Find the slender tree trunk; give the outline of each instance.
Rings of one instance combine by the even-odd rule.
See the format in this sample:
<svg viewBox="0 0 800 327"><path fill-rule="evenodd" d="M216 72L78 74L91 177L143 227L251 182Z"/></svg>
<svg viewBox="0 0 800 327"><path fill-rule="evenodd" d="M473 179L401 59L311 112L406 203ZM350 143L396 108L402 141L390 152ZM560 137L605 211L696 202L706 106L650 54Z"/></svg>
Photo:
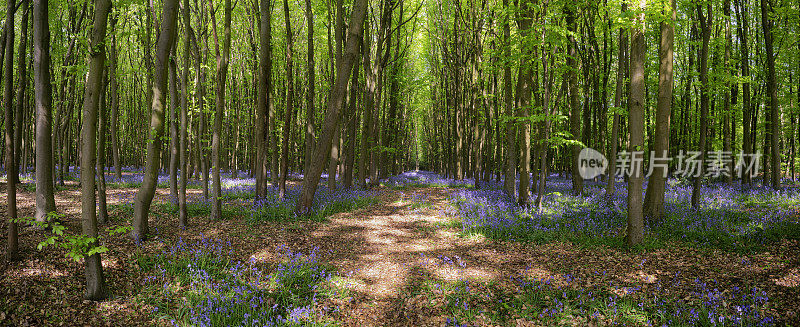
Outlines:
<svg viewBox="0 0 800 327"><path fill-rule="evenodd" d="M157 184L160 153L162 143L161 139L164 132L164 109L167 86L167 68L169 55L175 41L177 27L176 20L178 4L178 0L164 0L161 28L157 46L157 66L155 70L155 80L150 118L149 131L145 169L143 182L135 198L133 224L131 236L134 240L139 241L146 239L148 231L148 215Z"/></svg>
<svg viewBox="0 0 800 327"><path fill-rule="evenodd" d="M216 27L216 22L213 8L209 8L211 15L217 60L216 75L216 98L214 128L212 138L212 158L213 164L212 170L213 178L212 199L211 220L217 220L222 218L221 186L220 167L221 163L220 159L221 137L223 119L225 110L225 103L226 81L230 53L231 35L231 15L232 9L231 0L225 0L223 48L220 54L218 35ZM211 6L210 0L208 5Z"/></svg>
<svg viewBox="0 0 800 327"><path fill-rule="evenodd" d="M616 170L616 161L619 145L620 123L620 117L619 112L622 105L623 83L626 77L627 67L627 54L628 42L625 28L619 28L618 60L615 92L614 105L615 109L612 124L611 144L608 156L609 162L609 167L607 173L606 198L609 202L613 202L613 196L615 192ZM624 1L621 6L621 12L624 13L627 7Z"/></svg>
<svg viewBox="0 0 800 327"><path fill-rule="evenodd" d="M170 131L170 135L169 172L170 202L177 207L178 203L178 167L179 163L178 134L178 121L179 101L178 97L176 64L177 54L174 46L169 65L169 78L168 83L170 102L170 117L169 121Z"/></svg>
<svg viewBox="0 0 800 327"><path fill-rule="evenodd" d="M115 171L115 181L121 181L122 175L120 157L119 122L119 88L117 80L117 43L116 35L112 33L111 38L111 46L109 47L110 55L109 75L111 98L111 122L110 120L112 147L112 158ZM112 18L116 21L116 15Z"/></svg>
<svg viewBox="0 0 800 327"><path fill-rule="evenodd" d="M269 160L267 156L268 142L270 135L269 131L270 121L269 123L271 105L272 65L271 34L271 15L270 0L259 0L260 19L259 30L259 40L260 44L259 53L259 73L258 102L257 106L255 127L256 139L256 201L265 198L267 185L266 180L267 169Z"/></svg>
<svg viewBox="0 0 800 327"><path fill-rule="evenodd" d="M293 119L294 105L294 86L293 63L293 47L292 32L289 8L288 7L288 0L283 0L286 34L286 42L287 84L288 84L286 96L284 116L283 136L281 148L280 167L279 194L279 198L283 199L286 194L286 183L288 172L288 154L291 132L291 127Z"/></svg>
<svg viewBox="0 0 800 327"><path fill-rule="evenodd" d="M723 90L724 90L723 111L723 153L731 153L733 139L735 139L735 125L731 123L732 113L730 107L732 102L736 102L736 90L728 80L733 76L733 71L730 58L732 45L730 0L725 0L723 5L724 23L725 42L724 57L724 76L725 80ZM731 187L733 182L732 173L730 170L725 173L725 181ZM732 168L735 164L735 160L731 160L729 163L728 169Z"/></svg>
<svg viewBox="0 0 800 327"><path fill-rule="evenodd" d="M81 136L81 169L82 215L82 233L88 237L93 238L98 237L95 195L95 169L97 125L97 114L102 86L102 81L105 57L105 49L103 45L106 33L108 16L111 6L110 0L95 0L94 26L91 34L89 60L89 69L84 96L82 129ZM103 300L106 296L106 288L100 254L96 253L85 258L86 291L85 297L90 300ZM90 246L98 246L97 242L92 242Z"/></svg>
<svg viewBox="0 0 800 327"><path fill-rule="evenodd" d="M18 243L18 227L16 222L17 216L16 193L17 195L16 185L12 176L17 176L17 169L13 154L14 148L13 142L14 130L13 82L14 26L14 0L7 0L6 23L4 27L5 42L3 60L4 64L3 73L4 88L3 97L3 105L5 109L4 126L5 124L5 165L7 178L6 187L7 208L6 212L8 219L8 236L7 259L11 261L19 258Z"/></svg>
<svg viewBox="0 0 800 327"><path fill-rule="evenodd" d="M540 148L539 166L537 188L537 196L535 202L537 210L541 212L544 194L546 189L547 175L548 154L551 122L550 117L553 113L553 109L550 105L551 87L552 78L548 78L549 69L547 52L543 47L541 56L542 66L542 75L544 79L543 92L542 111L546 116L542 132L542 136ZM542 28L542 44L546 44L546 30Z"/></svg>
<svg viewBox="0 0 800 327"><path fill-rule="evenodd" d="M750 78L750 51L748 48L748 41L747 34L749 31L748 21L750 20L747 9L749 2L748 0L737 0L735 8L738 18L736 21L737 31L739 42L739 54L742 73L742 78L746 80ZM752 145L750 141L753 134L750 129L751 122L750 120L752 109L750 105L750 83L745 81L742 85L742 149L741 153L743 156L745 166L749 163L747 155L751 153ZM744 185L752 186L752 179L749 173L745 173L740 176Z"/></svg>
<svg viewBox="0 0 800 327"><path fill-rule="evenodd" d="M516 186L516 173L517 159L514 121L509 120L505 122L505 177L503 189L509 197L516 198L515 190ZM505 114L508 118L513 114L512 110L513 100L510 62L507 62L504 66L503 78L504 82L503 90ZM503 29L504 51L504 57L509 58L511 49L510 26L510 17L506 17L504 23ZM508 0L503 0L503 8L508 8Z"/></svg>
<svg viewBox="0 0 800 327"><path fill-rule="evenodd" d="M364 29L364 40L362 46L362 66L364 70L364 78L365 82L364 89L364 110L361 145L360 150L358 176L358 185L366 188L371 155L371 149L374 145L372 134L372 114L374 102L374 88L375 86L374 63L370 60L371 52L369 29Z"/></svg>
<svg viewBox="0 0 800 327"><path fill-rule="evenodd" d="M700 105L700 126L698 151L700 151L699 160L701 163L705 163L705 155L707 142L710 86L708 80L708 53L711 30L712 16L713 14L710 3L707 10L707 16L703 15L703 10L701 5L696 6L699 21L701 26L702 42L699 55L700 63L699 71L701 88ZM699 209L700 193L703 179L705 172L705 165L701 164L699 168L699 175L695 176L691 201L692 209Z"/></svg>
<svg viewBox="0 0 800 327"><path fill-rule="evenodd" d="M296 213L302 215L310 214L310 210L326 158L329 153L333 136L342 107L352 69L358 57L367 5L367 0L355 0L352 5L351 20L348 30L348 36L343 55L337 65L335 82L329 95L326 115L323 125L322 133L312 156L313 160L302 184L301 193L295 209Z"/></svg>
<svg viewBox="0 0 800 327"><path fill-rule="evenodd" d="M357 106L358 92L359 87L358 82L359 62L356 60L352 75L352 79L350 89L349 113L346 126L347 132L345 135L344 166L342 177L342 184L344 188L351 189L353 182L353 167L355 160L356 137L359 115L359 111Z"/></svg>
<svg viewBox="0 0 800 327"><path fill-rule="evenodd" d="M97 208L98 212L97 220L99 224L106 224L108 221L108 216L106 190L105 169L107 125L107 114L106 95L107 73L104 69L105 78L101 80L102 85L100 89L101 93L97 104L98 114L98 129L96 161L96 187L98 200L98 204ZM112 34L114 23L112 18Z"/></svg>
<svg viewBox="0 0 800 327"><path fill-rule="evenodd" d="M581 129L581 111L578 90L577 72L579 68L576 58L578 57L576 40L573 35L576 33L577 27L575 20L575 9L570 5L565 6L566 14L567 27L571 32L568 37L568 49L567 64L570 68L567 73L568 77L568 86L570 114L569 123L571 133L576 140L580 141ZM582 149L576 144L571 147L571 175L573 192L577 195L583 195L583 179L580 175L579 170L579 154ZM583 141L588 143L588 139Z"/></svg>
<svg viewBox="0 0 800 327"><path fill-rule="evenodd" d="M644 11L647 3L643 0L639 0L638 7L639 12L635 17L634 24L631 29L630 72L629 129L630 135L628 151L634 156L636 151L642 151L644 144L644 103L645 99L644 92L645 85L644 72L644 64L646 52L646 42L644 33L645 23ZM642 243L644 226L642 207L642 190L643 178L642 167L639 165L631 169L628 181L628 209L626 242L630 247Z"/></svg>
<svg viewBox="0 0 800 327"><path fill-rule="evenodd" d="M183 8L184 40L183 69L181 73L181 88L182 86L180 117L180 132L179 155L180 176L178 200L179 214L179 227L185 229L188 225L188 215L186 191L187 191L188 167L188 130L190 127L188 119L188 85L190 58L190 10L188 0L183 0Z"/></svg>
<svg viewBox="0 0 800 327"><path fill-rule="evenodd" d="M17 52L18 56L17 66L18 78L16 97L14 102L15 106L15 121L14 149L13 151L15 164L17 168L16 174L12 175L7 175L7 180L19 183L19 175L20 171L24 174L26 171L25 161L20 161L23 154L22 143L24 136L25 127L26 105L25 98L28 81L27 68L27 57L28 53L27 46L28 24L29 10L28 1L23 0L20 8L23 12L20 28L20 37L19 48Z"/></svg>
<svg viewBox="0 0 800 327"><path fill-rule="evenodd" d="M770 154L770 182L773 189L777 190L781 188L780 173L780 153L779 140L781 128L779 116L776 73L775 68L775 56L773 48L773 41L772 28L774 24L772 16L774 12L773 5L769 0L760 0L761 13L762 19L762 26L764 34L764 41L767 71L766 82L767 101L766 105L769 111L770 126L767 131L769 140Z"/></svg>
<svg viewBox="0 0 800 327"><path fill-rule="evenodd" d="M50 68L51 64L50 53L50 35L48 7L46 0L34 0L33 9L33 17L34 95L36 111L36 210L35 217L37 221L43 221L48 213L56 210L54 198L53 162L52 134L51 126L52 118L52 87L50 77Z"/></svg>
<svg viewBox="0 0 800 327"><path fill-rule="evenodd" d="M339 147L341 139L341 126L337 125L333 139L331 149L327 172L328 172L328 177L327 181L329 190L334 190L337 188L336 183L337 172L337 168L339 160ZM346 100L344 102L343 106L346 106ZM338 119L341 120L342 116Z"/></svg>
<svg viewBox="0 0 800 327"><path fill-rule="evenodd" d="M520 176L518 198L518 203L523 206L530 205L530 158L531 142L530 138L531 130L531 126L529 121L524 121L519 129L520 137ZM529 114L529 108L531 101L531 89L533 81L532 67L528 66L535 66L535 62L529 62L525 58L528 56L522 55L520 61L520 68L518 73L517 86L517 98L518 116L526 118ZM533 17L533 8L529 7L522 9L520 16L517 20L521 36L524 39L529 36ZM535 53L530 57L535 57Z"/></svg>
<svg viewBox="0 0 800 327"><path fill-rule="evenodd" d="M659 52L660 63L659 68L659 83L656 113L656 124L654 154L651 154L651 164L660 158L668 158L669 152L670 117L674 82L673 73L673 59L674 23L676 18L675 1L671 0L670 6L664 10L671 13L671 21L664 21L660 23L661 33ZM651 167L644 205L644 215L652 221L662 220L667 172L666 167L662 166L667 161L661 161Z"/></svg>
<svg viewBox="0 0 800 327"><path fill-rule="evenodd" d="M311 0L305 0L307 28L307 54L308 66L307 70L308 88L306 96L306 124L305 147L305 167L304 172L308 171L308 167L315 144L315 140L316 136L314 123L315 115L315 107L314 103L315 97L315 70L314 47L314 23Z"/></svg>

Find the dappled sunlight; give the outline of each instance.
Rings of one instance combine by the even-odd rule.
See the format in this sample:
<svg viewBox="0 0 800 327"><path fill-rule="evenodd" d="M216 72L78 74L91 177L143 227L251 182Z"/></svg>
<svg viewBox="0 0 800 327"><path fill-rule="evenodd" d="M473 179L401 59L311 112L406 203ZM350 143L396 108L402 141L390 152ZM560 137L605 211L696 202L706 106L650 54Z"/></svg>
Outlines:
<svg viewBox="0 0 800 327"><path fill-rule="evenodd" d="M796 288L800 287L800 268L793 268L787 273L783 276L774 280L775 284L780 286L787 287Z"/></svg>
<svg viewBox="0 0 800 327"><path fill-rule="evenodd" d="M277 259L274 249L261 249L249 256L248 261L255 263L264 263L273 262Z"/></svg>
<svg viewBox="0 0 800 327"><path fill-rule="evenodd" d="M477 268L468 268L446 267L439 267L431 269L432 275L439 279L451 282L466 279L479 280L483 280L487 281L496 279L500 277L498 273L487 269Z"/></svg>
<svg viewBox="0 0 800 327"><path fill-rule="evenodd" d="M42 268L22 268L15 273L14 270L10 271L11 274L20 276L21 277L31 277L50 278L63 277L69 275L61 270Z"/></svg>

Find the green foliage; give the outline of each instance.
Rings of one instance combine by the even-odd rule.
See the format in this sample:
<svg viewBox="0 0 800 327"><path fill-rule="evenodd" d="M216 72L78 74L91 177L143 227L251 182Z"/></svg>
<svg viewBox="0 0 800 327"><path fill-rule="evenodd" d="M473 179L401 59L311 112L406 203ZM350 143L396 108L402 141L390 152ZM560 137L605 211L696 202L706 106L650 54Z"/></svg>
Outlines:
<svg viewBox="0 0 800 327"><path fill-rule="evenodd" d="M62 219L65 215L54 212L49 212L44 221L37 221L31 217L18 218L13 221L17 223L23 223L43 229L49 229L52 234L38 244L36 249L41 250L49 246L54 246L62 248L67 251L65 256L77 262L88 256L107 252L108 248L102 244L102 236L94 237L90 237L84 234L74 234L66 233L66 227L61 224L58 220ZM112 226L107 228L107 232L109 236L125 233L132 228L129 226Z"/></svg>

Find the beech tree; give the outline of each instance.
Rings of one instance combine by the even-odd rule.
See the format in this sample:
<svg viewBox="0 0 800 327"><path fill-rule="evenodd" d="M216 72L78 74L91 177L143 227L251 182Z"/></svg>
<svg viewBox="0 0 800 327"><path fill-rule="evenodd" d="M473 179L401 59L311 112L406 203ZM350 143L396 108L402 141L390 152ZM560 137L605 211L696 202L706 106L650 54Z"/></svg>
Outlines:
<svg viewBox="0 0 800 327"><path fill-rule="evenodd" d="M15 260L18 256L18 227L16 222L17 216L17 204L16 200L17 192L14 176L17 176L17 168L14 159L14 146L13 142L14 128L14 108L12 99L13 95L13 62L14 40L14 15L15 11L14 0L8 0L6 12L7 14L4 29L4 34L3 77L4 88L3 89L3 106L5 110L4 120L5 130L5 163L7 180L6 185L6 194L7 202L6 204L8 220L8 237L7 260Z"/></svg>
<svg viewBox="0 0 800 327"><path fill-rule="evenodd" d="M153 86L150 117L149 132L144 179L141 186L136 194L134 206L133 228L130 235L135 241L145 240L149 231L148 224L148 215L157 184L157 175L160 164L161 139L163 135L165 114L164 109L167 90L167 67L170 53L174 43L177 27L176 21L178 0L165 0L162 13L161 32L158 38L156 64L154 71L155 79Z"/></svg>
<svg viewBox="0 0 800 327"><path fill-rule="evenodd" d="M98 235L95 190L95 170L98 111L100 104L100 98L103 91L103 75L105 63L105 49L104 45L107 28L108 16L111 9L111 0L94 0L94 17L89 49L89 72L86 80L83 105L83 115L81 131L81 200L82 233L88 237L96 239ZM107 291L100 253L95 253L85 258L86 291L85 298L92 300L103 300L107 295ZM96 246L96 241L93 241L90 247Z"/></svg>
<svg viewBox="0 0 800 327"><path fill-rule="evenodd" d="M637 11L631 26L630 64L629 127L629 145L628 152L633 156L644 149L644 110L645 92L644 65L646 53L646 42L644 34L646 1L640 0L636 5ZM627 229L626 242L630 247L640 244L643 239L644 225L642 207L642 196L643 174L642 167L639 165L631 168L628 180Z"/></svg>
<svg viewBox="0 0 800 327"><path fill-rule="evenodd" d="M327 110L321 134L313 153L309 170L305 175L301 187L301 194L294 211L301 216L309 214L324 165L325 158L330 151L331 144L345 95L351 71L358 57L367 5L367 0L355 0L352 6L350 23L348 27L348 35L343 55L336 64L336 78L328 99Z"/></svg>
<svg viewBox="0 0 800 327"><path fill-rule="evenodd" d="M659 76L658 95L656 107L654 155L655 153L654 164L658 160L657 164L651 168L644 204L644 215L652 220L657 221L662 218L667 174L664 164L670 153L669 148L670 124L673 84L673 61L674 23L676 17L674 0L670 0L669 6L664 9L670 20L660 22L659 69Z"/></svg>

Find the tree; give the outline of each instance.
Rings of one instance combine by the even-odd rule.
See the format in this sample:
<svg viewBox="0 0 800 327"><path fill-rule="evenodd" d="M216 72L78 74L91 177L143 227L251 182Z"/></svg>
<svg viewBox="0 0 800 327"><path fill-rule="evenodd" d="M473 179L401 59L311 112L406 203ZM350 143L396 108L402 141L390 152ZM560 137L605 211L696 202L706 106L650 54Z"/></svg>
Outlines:
<svg viewBox="0 0 800 327"><path fill-rule="evenodd" d="M736 0L734 8L737 10L737 35L739 40L741 73L742 78L746 80L750 79L750 65L748 40L749 27L748 0ZM742 154L748 155L753 153L752 135L751 128L751 92L749 80L742 83L742 116L743 134L742 141ZM742 183L749 186L752 183L750 174L746 173L742 175ZM744 164L748 165L750 161L748 157L742 156L745 160Z"/></svg>
<svg viewBox="0 0 800 327"><path fill-rule="evenodd" d="M340 114L353 66L358 57L367 5L367 0L354 0L351 12L351 20L348 29L348 35L343 55L336 65L336 78L328 99L326 116L323 124L322 133L312 156L312 162L301 185L301 193L294 211L299 215L305 215L309 214L326 158L330 151L331 144Z"/></svg>
<svg viewBox="0 0 800 327"><path fill-rule="evenodd" d="M307 27L307 69L308 89L306 95L306 124L305 147L305 167L304 171L308 171L308 165L311 159L316 136L314 124L315 114L315 69L314 46L314 18L311 4L311 0L305 0Z"/></svg>
<svg viewBox="0 0 800 327"><path fill-rule="evenodd" d="M272 73L271 26L271 10L269 4L271 0L259 0L260 19L259 30L259 74L258 101L256 111L255 131L256 145L256 200L263 199L266 195L267 152L267 144L270 137L268 132L271 103Z"/></svg>
<svg viewBox="0 0 800 327"><path fill-rule="evenodd" d="M82 232L85 236L96 239L90 246L96 246L96 240L98 234L95 195L95 166L98 111L100 96L103 91L103 73L105 62L105 49L104 42L106 34L108 17L111 7L111 0L94 0L94 24L92 29L89 47L89 71L86 80L83 107L83 116L81 132L81 186L82 198L81 202ZM85 297L90 300L103 300L106 296L106 287L100 253L95 253L86 257L85 262L86 288Z"/></svg>
<svg viewBox="0 0 800 327"><path fill-rule="evenodd" d="M644 112L645 90L644 65L646 53L646 46L644 33L646 0L639 0L631 31L630 70L629 127L629 150L632 160L637 152L642 151L644 144ZM628 181L627 228L626 242L630 247L642 243L644 228L642 206L642 190L643 178L642 167L639 165L631 170Z"/></svg>
<svg viewBox="0 0 800 327"><path fill-rule="evenodd" d="M50 37L48 3L43 0L34 0L33 6L33 18L34 94L36 117L36 210L35 217L37 221L43 221L47 213L56 210L53 189L54 184L53 175L53 156L51 123L52 125L52 89L50 75L51 60L50 55Z"/></svg>
<svg viewBox="0 0 800 327"><path fill-rule="evenodd" d="M760 0L763 33L764 33L765 60L767 67L766 86L767 98L767 102L766 106L769 111L769 126L766 131L769 139L769 147L771 152L769 156L770 160L770 181L772 188L776 190L780 189L780 159L779 134L781 130L779 117L776 74L775 69L775 56L773 46L773 38L772 31L774 10L772 5L769 0Z"/></svg>
<svg viewBox="0 0 800 327"><path fill-rule="evenodd" d="M111 39L111 44L109 48L110 59L109 70L110 90L111 94L111 113L110 130L112 145L112 157L115 173L115 180L120 181L122 178L122 174L120 157L119 122L119 101L119 85L117 77L117 41L116 34L112 32ZM112 19L116 21L117 17L116 15Z"/></svg>
<svg viewBox="0 0 800 327"><path fill-rule="evenodd" d="M96 156L97 154L95 171L96 179L96 185L98 205L97 206L98 212L97 219L99 224L106 224L108 220L107 200L106 193L105 166L105 154L107 130L106 122L107 116L106 96L107 84L107 73L104 69L100 90L101 94L97 104L98 116L98 121L97 125L99 126ZM113 26L112 31L113 34Z"/></svg>
<svg viewBox="0 0 800 327"><path fill-rule="evenodd" d="M581 130L581 112L578 89L577 75L578 69L576 44L575 35L577 28L575 20L575 9L572 4L565 5L567 27L570 32L568 36L568 45L567 66L570 68L567 73L570 115L569 120L570 132L576 140L580 140ZM571 172L573 192L577 195L583 195L583 179L580 175L579 170L579 155L581 148L578 144L571 146Z"/></svg>
<svg viewBox="0 0 800 327"><path fill-rule="evenodd" d="M279 198L284 199L286 192L286 183L288 172L288 156L289 140L291 136L291 129L294 109L293 106L294 96L293 51L293 44L291 23L288 5L288 0L283 0L285 18L286 36L286 59L287 89L284 114L284 118L283 135L281 148L280 167L280 177L278 186Z"/></svg>
<svg viewBox="0 0 800 327"><path fill-rule="evenodd" d="M213 181L211 219L213 220L222 219L222 214L220 164L220 155L222 124L225 108L225 102L226 80L230 55L231 35L231 16L232 6L230 0L225 0L224 19L224 36L222 53L220 53L219 43L215 17L214 8L210 8L217 61L216 74L216 98L214 128L212 138L212 162L213 160L212 174ZM209 1L209 7L211 7L211 1Z"/></svg>
<svg viewBox="0 0 800 327"><path fill-rule="evenodd" d="M523 206L529 205L530 201L530 173L529 175L531 161L530 157L531 143L530 137L531 129L530 121L522 121L522 125L519 131L520 141L520 167L519 171L520 175L518 198L518 203ZM520 67L517 80L517 99L518 115L524 119L529 115L529 108L531 100L531 85L533 82L533 74L529 66L535 65L535 62L528 63L528 53L523 53L520 59ZM533 4L526 3L517 20L521 36L523 40L533 33L530 32L533 18ZM536 52L523 45L521 48L525 52Z"/></svg>
<svg viewBox="0 0 800 327"><path fill-rule="evenodd" d="M516 150L515 129L512 121L506 119L505 126L505 145L504 149L505 153L505 177L503 189L509 197L515 198L517 157ZM503 78L504 82L503 91L505 112L506 118L512 115L513 96L511 82L511 71L510 52L511 47L510 26L510 17L504 17L503 33L504 47L504 57L506 60L504 67ZM508 0L503 0L503 8L508 8Z"/></svg>
<svg viewBox="0 0 800 327"><path fill-rule="evenodd" d="M676 17L674 0L669 0L670 4L664 8L668 17L660 23L661 34L659 50L659 80L655 127L654 157L651 157L651 162L669 157L670 120L673 88L674 81L673 74L673 58L674 24ZM644 204L644 215L655 222L663 217L663 211L666 176L666 170L662 161L651 168Z"/></svg>
<svg viewBox="0 0 800 327"><path fill-rule="evenodd" d="M178 198L179 210L179 227L184 228L188 227L188 214L186 193L187 189L188 169L188 130L189 126L188 119L188 83L190 60L190 10L188 0L184 0L182 9L183 13L184 33L184 66L181 75L181 85L182 89L180 119L180 142L179 146L180 186Z"/></svg>
<svg viewBox="0 0 800 327"><path fill-rule="evenodd" d="M619 111L622 105L623 83L626 77L627 67L627 53L628 43L626 31L622 26L619 30L618 59L614 104L614 111L612 123L612 128L610 149L608 157L609 159L609 166L607 174L606 198L610 203L613 199L615 191L616 171L616 161L619 144L620 122L620 116ZM622 2L621 9L621 13L625 13L627 7L625 2Z"/></svg>
<svg viewBox="0 0 800 327"><path fill-rule="evenodd" d="M16 194L16 184L12 176L17 176L17 168L14 159L14 146L13 142L14 130L14 110L12 98L13 96L13 62L14 38L14 15L15 11L14 0L7 0L6 20L4 28L5 42L3 60L4 85L3 98L3 105L5 109L4 121L5 129L5 163L7 179L6 187L7 207L7 214L9 221L7 259L14 260L18 258L18 234L16 221L17 217Z"/></svg>
<svg viewBox="0 0 800 327"><path fill-rule="evenodd" d="M700 60L699 70L700 88L700 113L699 150L700 154L698 159L701 163L705 163L705 155L707 143L709 107L709 97L710 87L708 79L708 54L712 20L713 14L711 4L707 4L707 17L703 13L702 5L696 5L697 15L701 28L702 40L702 44L699 50L700 51L698 56ZM701 185L705 172L705 165L701 164L694 179L691 201L692 208L699 209Z"/></svg>
<svg viewBox="0 0 800 327"><path fill-rule="evenodd" d="M27 92L28 79L27 72L27 58L28 52L27 48L29 12L28 0L21 0L23 12L20 27L20 37L17 66L18 78L16 97L14 103L16 106L16 117L14 143L14 158L17 169L17 174L9 175L9 180L13 180L15 183L19 183L19 171L20 167L25 174L26 166L26 162L21 162L23 133L26 129L25 123L26 109L26 105L25 96Z"/></svg>
<svg viewBox="0 0 800 327"><path fill-rule="evenodd" d="M136 195L134 206L133 228L130 236L137 241L145 240L148 230L148 215L157 184L157 176L159 165L161 146L164 129L164 122L165 114L164 109L167 86L167 68L169 56L174 43L177 27L176 21L177 11L177 0L164 0L162 19L157 48L157 64L154 71L155 75L155 82L153 86L152 105L150 116L149 133L145 169L143 182Z"/></svg>

